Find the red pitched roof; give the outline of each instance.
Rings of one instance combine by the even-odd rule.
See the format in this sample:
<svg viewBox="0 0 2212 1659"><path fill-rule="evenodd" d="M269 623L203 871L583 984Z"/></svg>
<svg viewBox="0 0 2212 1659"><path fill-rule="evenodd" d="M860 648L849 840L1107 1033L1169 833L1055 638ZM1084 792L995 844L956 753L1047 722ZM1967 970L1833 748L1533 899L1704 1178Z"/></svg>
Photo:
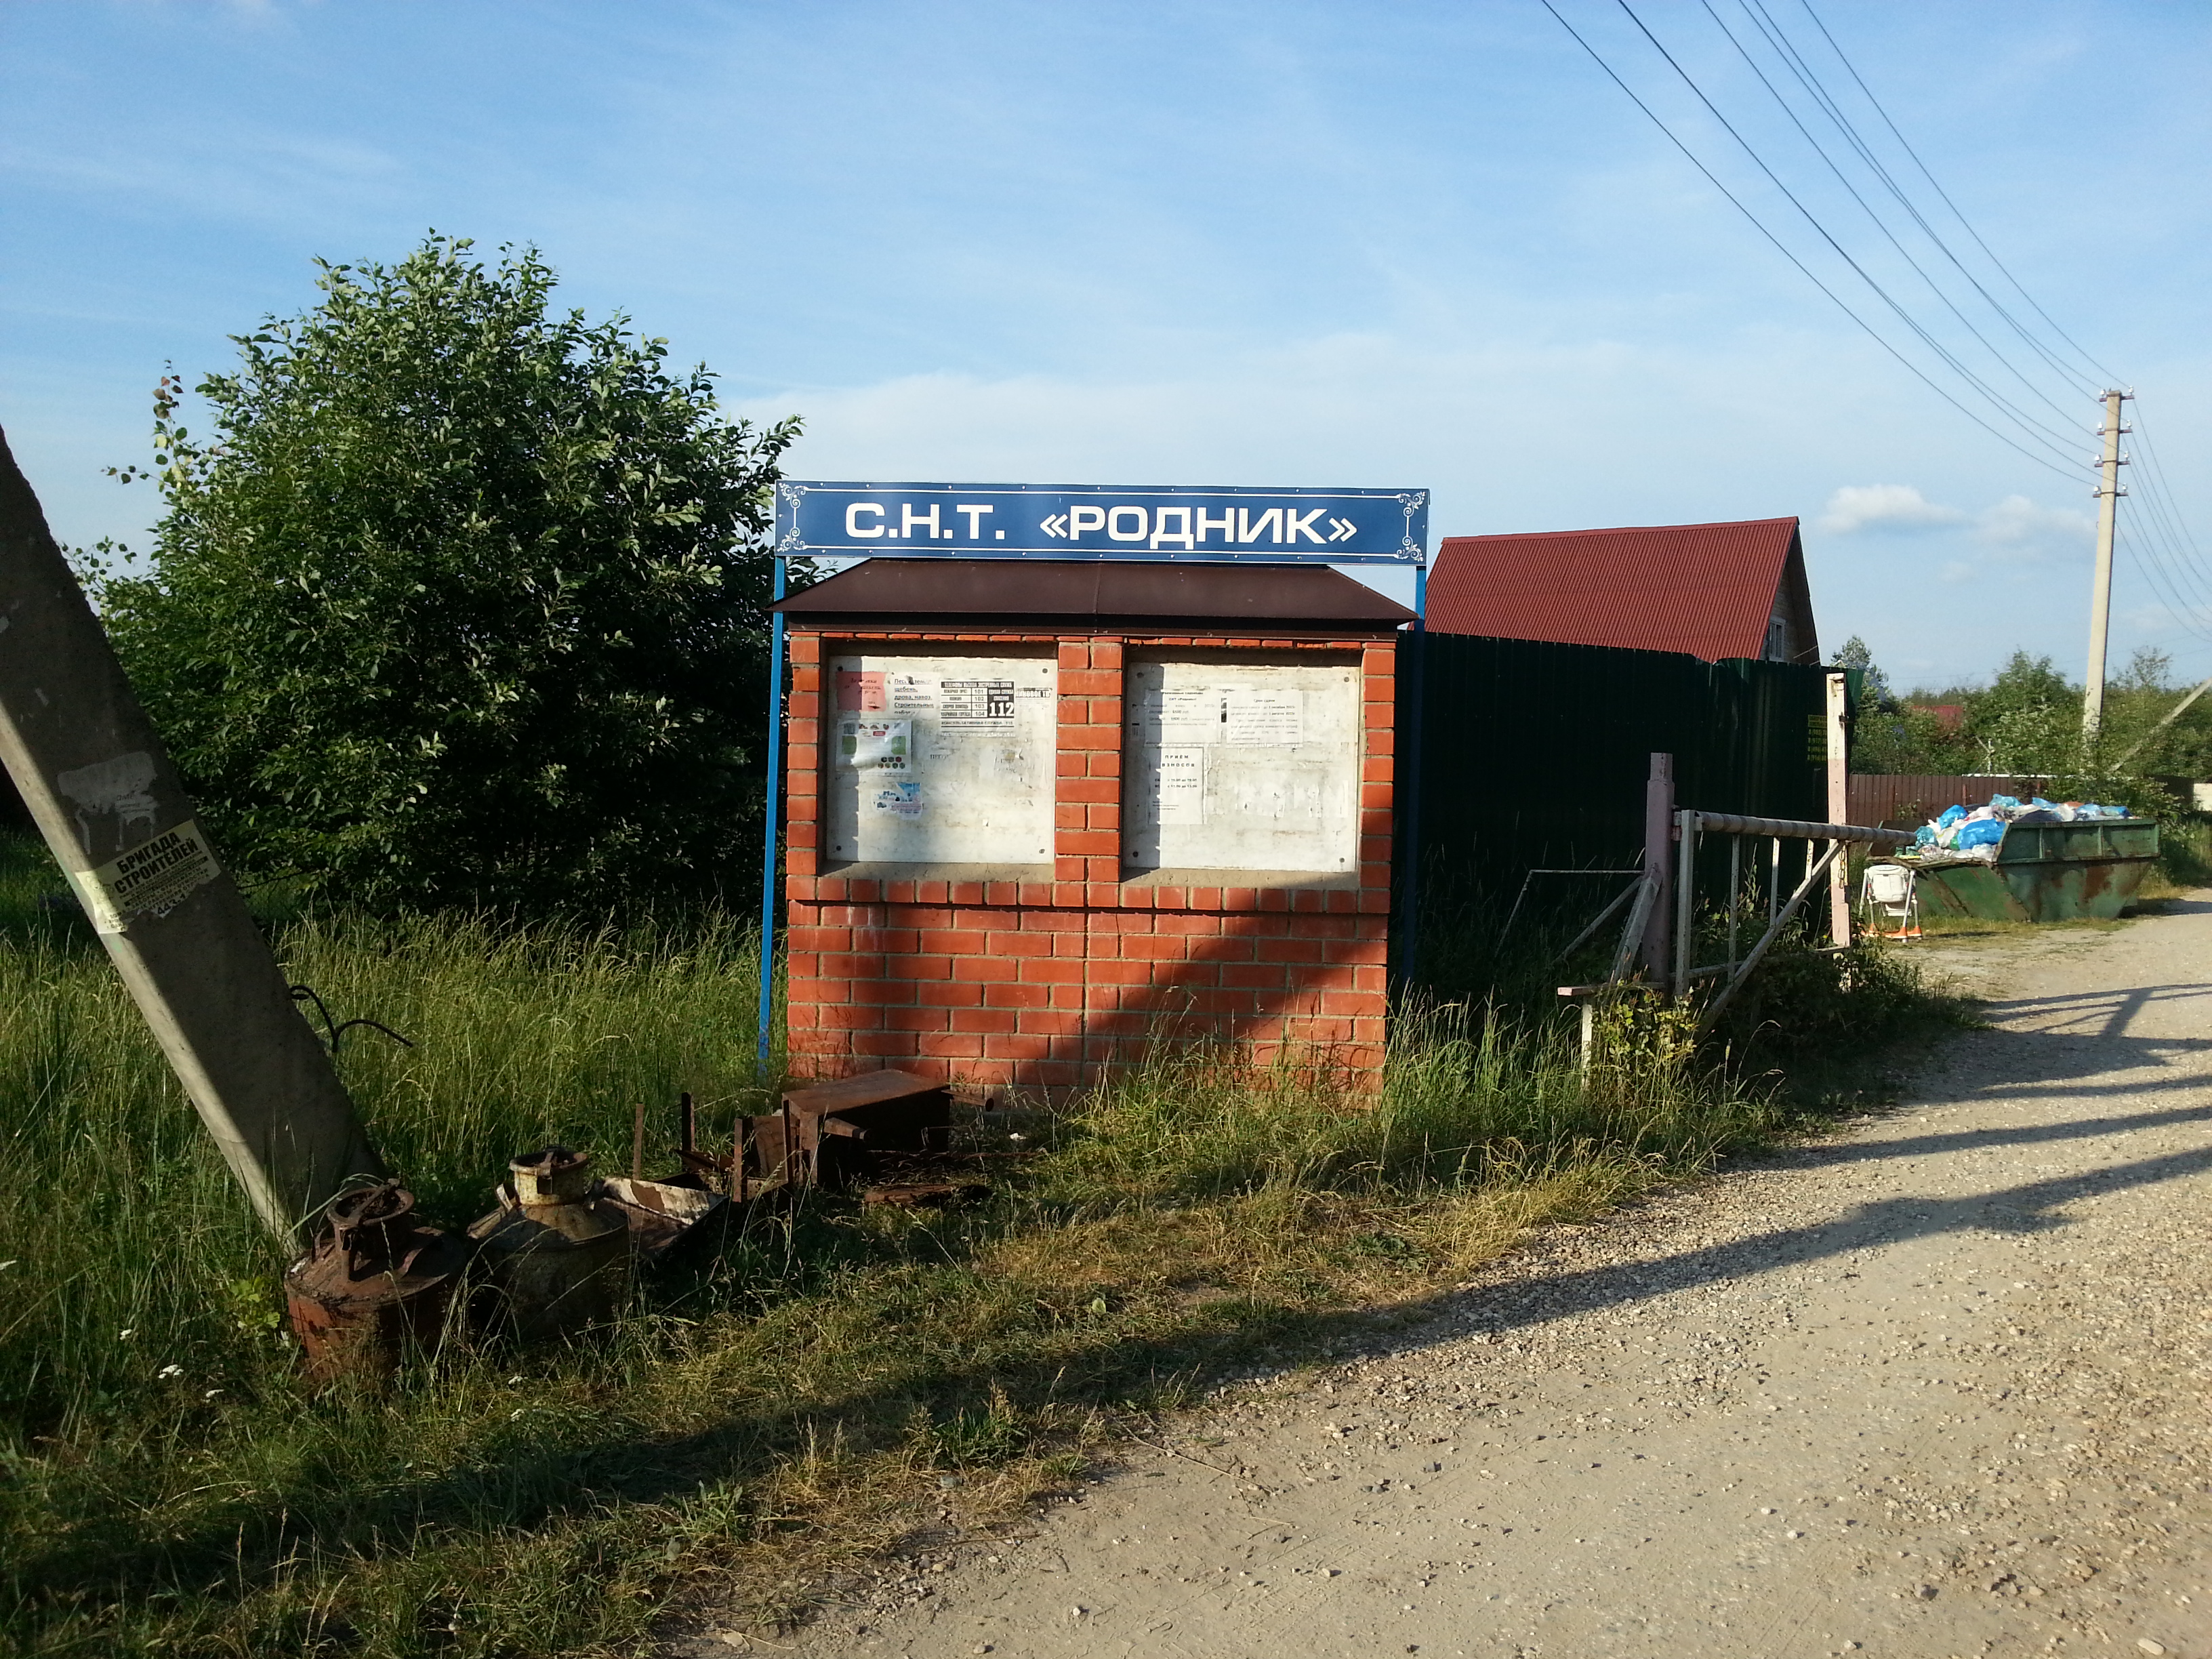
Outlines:
<svg viewBox="0 0 2212 1659"><path fill-rule="evenodd" d="M1793 655L1818 659L1796 517L1757 521L1450 538L1443 540L1430 578L1426 626L1440 632L1688 653L1708 660L1763 656L1777 604L1803 625Z"/></svg>

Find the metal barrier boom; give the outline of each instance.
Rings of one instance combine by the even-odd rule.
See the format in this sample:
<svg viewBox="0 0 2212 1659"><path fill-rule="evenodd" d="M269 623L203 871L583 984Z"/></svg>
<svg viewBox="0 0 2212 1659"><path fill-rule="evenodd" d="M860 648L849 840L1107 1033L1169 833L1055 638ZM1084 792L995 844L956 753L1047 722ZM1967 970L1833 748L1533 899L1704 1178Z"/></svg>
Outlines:
<svg viewBox="0 0 2212 1659"><path fill-rule="evenodd" d="M1676 854L1672 993L1680 999L1696 979L1724 973L1728 981L1700 1014L1698 1030L1702 1035L1795 918L1845 848L1856 842L1878 846L1910 845L1915 834L1850 823L1775 819L1680 808L1674 814ZM1707 833L1729 835L1731 842L1728 960L1722 963L1694 968L1691 963L1694 909L1694 873L1698 840ZM1621 984L1662 887L1661 874L1655 868L1629 890L1636 902L1611 970L1601 984L1559 987L1559 995L1581 1000L1583 1063L1587 1067L1596 998ZM1735 951L1742 872L1741 842L1751 836L1772 842L1767 889L1767 926L1759 939L1740 960ZM1780 896L1780 845L1785 840L1827 842L1785 903ZM1616 911L1626 892L1584 933L1585 939ZM1835 948L1850 949L1848 939Z"/></svg>
<svg viewBox="0 0 2212 1659"><path fill-rule="evenodd" d="M1686 994L1692 979L1724 973L1728 980L1700 1013L1698 1031L1707 1030L1796 915L1830 868L1853 842L1887 847L1914 842L1915 835L1873 826L1764 818L1683 809L1676 812L1677 873L1673 991L1678 999ZM1729 905L1729 954L1726 963L1695 969L1690 963L1693 940L1694 869L1699 838L1709 832L1732 836ZM1741 839L1752 836L1772 841L1768 886L1768 927L1740 963L1735 952L1737 918L1741 904ZM1826 842L1826 850L1814 861L1786 904L1779 904L1780 843L1788 839ZM1848 949L1852 942L1847 936L1836 941L1837 949Z"/></svg>

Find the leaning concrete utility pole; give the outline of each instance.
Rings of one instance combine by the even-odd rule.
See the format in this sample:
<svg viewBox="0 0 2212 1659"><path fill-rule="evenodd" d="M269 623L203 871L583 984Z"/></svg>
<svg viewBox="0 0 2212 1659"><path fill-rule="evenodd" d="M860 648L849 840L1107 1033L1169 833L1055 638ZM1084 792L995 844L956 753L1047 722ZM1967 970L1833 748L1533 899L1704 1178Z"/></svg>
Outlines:
<svg viewBox="0 0 2212 1659"><path fill-rule="evenodd" d="M2212 677L2196 685L2142 738L2114 763L2114 770L2124 768L2141 751L2170 726L2191 706L2209 690L2212 690Z"/></svg>
<svg viewBox="0 0 2212 1659"><path fill-rule="evenodd" d="M220 869L170 762L0 433L0 757L167 1058L263 1221L286 1238L356 1177L386 1174L322 1044L295 1006L286 980L230 878Z"/></svg>
<svg viewBox="0 0 2212 1659"><path fill-rule="evenodd" d="M2100 434L2104 440L2100 485L2095 493L2100 500L2083 716L2084 744L2094 744L2100 727L2105 690L2110 604L2117 520L2117 500L2125 493L2118 485L2118 467L2128 463L2119 448L2120 434L2128 429L2121 422L2121 403L2132 394L2109 389L2104 392L2105 416Z"/></svg>

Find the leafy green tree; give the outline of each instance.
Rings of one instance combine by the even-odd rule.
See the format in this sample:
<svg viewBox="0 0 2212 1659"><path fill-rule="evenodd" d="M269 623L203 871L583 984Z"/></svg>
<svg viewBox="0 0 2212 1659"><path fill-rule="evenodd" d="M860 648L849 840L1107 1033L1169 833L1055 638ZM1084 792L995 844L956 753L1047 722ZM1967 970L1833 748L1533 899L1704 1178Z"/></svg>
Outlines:
<svg viewBox="0 0 2212 1659"><path fill-rule="evenodd" d="M1854 635L1837 651L1832 665L1838 668L1860 670L1862 673L1861 706L1885 709L1894 706L1894 697L1886 675L1875 660L1870 648L1861 636Z"/></svg>
<svg viewBox="0 0 2212 1659"><path fill-rule="evenodd" d="M453 905L593 908L708 890L745 870L758 845L766 729L764 626L772 486L797 420L761 428L719 416L708 373L668 374L665 343L549 307L556 276L531 249L480 264L466 240L434 235L394 266L320 264L319 304L238 338L240 365L196 388L213 412L213 441L198 441L176 420L182 383L166 377L157 395L155 470L166 507L143 574L90 561L97 597L120 653L232 860L251 873L293 875L317 892L383 908Z"/></svg>
<svg viewBox="0 0 2212 1659"><path fill-rule="evenodd" d="M2050 656L2032 657L2024 650L2016 650L1987 689L1966 698L1966 734L1970 746L1982 750L1982 770L2064 775L2081 768L2081 691L2056 669Z"/></svg>
<svg viewBox="0 0 2212 1659"><path fill-rule="evenodd" d="M2153 647L2138 648L2123 674L2108 688L2102 750L2116 769L2133 775L2191 781L2212 780L2212 696L2172 683L2172 657Z"/></svg>
<svg viewBox="0 0 2212 1659"><path fill-rule="evenodd" d="M1863 699L1852 753L1853 770L1863 773L1903 774L1945 774L1966 770L1969 757L1958 736L1928 704L1913 701L1894 702L1886 708L1871 707Z"/></svg>
<svg viewBox="0 0 2212 1659"><path fill-rule="evenodd" d="M1958 737L1932 709L1922 693L1900 701L1863 638L1854 635L1837 652L1832 666L1861 670L1862 687L1856 714L1852 755L1853 770L1868 774L1943 773L1960 769L1961 755Z"/></svg>

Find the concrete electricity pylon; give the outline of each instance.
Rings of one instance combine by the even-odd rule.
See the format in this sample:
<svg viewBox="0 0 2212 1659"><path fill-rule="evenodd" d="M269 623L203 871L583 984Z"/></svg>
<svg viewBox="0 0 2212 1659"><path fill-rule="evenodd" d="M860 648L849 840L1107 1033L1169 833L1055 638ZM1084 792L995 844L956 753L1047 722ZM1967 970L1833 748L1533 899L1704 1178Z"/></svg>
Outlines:
<svg viewBox="0 0 2212 1659"><path fill-rule="evenodd" d="M0 766L13 780L152 1033L262 1220L287 1240L352 1181L386 1174L323 1044L295 1006L285 976L197 821L178 775L0 434Z"/></svg>
<svg viewBox="0 0 2212 1659"><path fill-rule="evenodd" d="M2133 394L2114 389L2104 392L2105 416L2099 434L2104 439L2100 483L2095 493L2100 501L2083 714L2084 749L2094 746L2101 724L2105 685L2118 499L2126 493L2118 484L2118 468L2129 462L2119 448L2120 435L2130 428L2121 423L2122 404Z"/></svg>

